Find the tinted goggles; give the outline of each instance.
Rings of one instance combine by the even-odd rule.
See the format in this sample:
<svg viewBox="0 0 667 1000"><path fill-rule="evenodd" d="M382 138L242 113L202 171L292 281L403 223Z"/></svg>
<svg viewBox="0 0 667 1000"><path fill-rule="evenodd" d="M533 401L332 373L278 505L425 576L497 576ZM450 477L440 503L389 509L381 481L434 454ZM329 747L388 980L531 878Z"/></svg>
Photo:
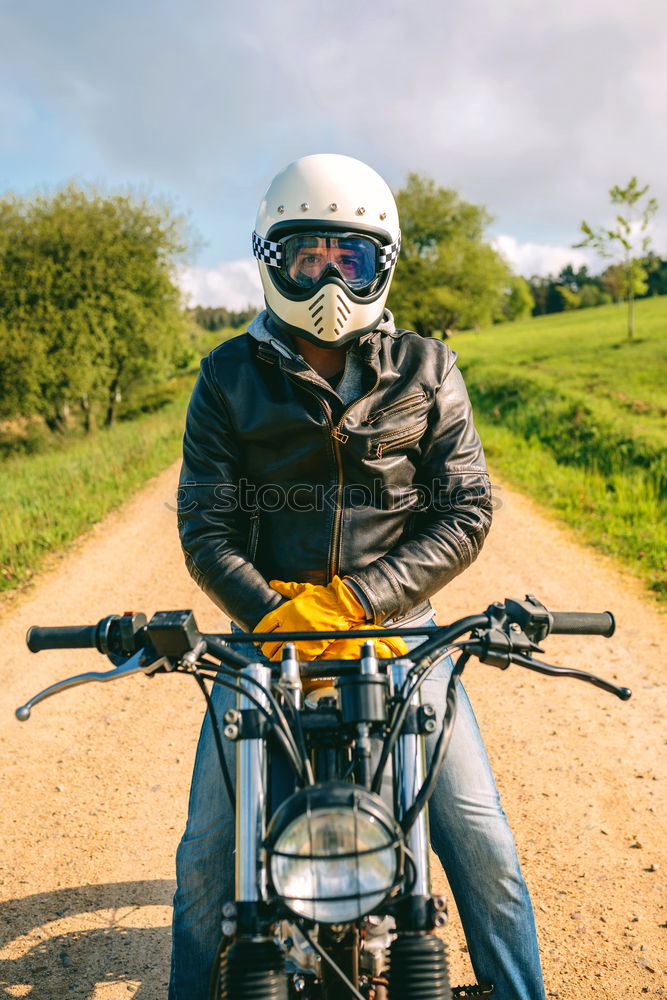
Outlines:
<svg viewBox="0 0 667 1000"><path fill-rule="evenodd" d="M253 233L253 252L257 258L267 264L280 268L285 278L298 288L307 289L316 285L328 268L337 272L351 289L360 290L372 284L381 272L389 269L397 258L400 246L400 236L395 243L385 247L371 237L354 234L339 233L301 233L288 236L277 242L266 240Z"/></svg>

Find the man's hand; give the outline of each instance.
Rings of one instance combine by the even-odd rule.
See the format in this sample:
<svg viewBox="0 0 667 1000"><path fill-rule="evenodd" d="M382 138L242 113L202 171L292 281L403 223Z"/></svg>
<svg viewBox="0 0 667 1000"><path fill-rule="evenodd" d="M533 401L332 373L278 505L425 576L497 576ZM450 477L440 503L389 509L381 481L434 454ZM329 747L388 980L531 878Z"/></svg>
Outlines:
<svg viewBox="0 0 667 1000"><path fill-rule="evenodd" d="M272 580L269 585L288 600L262 618L255 628L254 632L321 631L337 631L344 632L354 629L374 627L367 623L363 607L352 590L336 575L328 586ZM338 639L305 640L296 643L297 657L303 660L326 659L355 659L360 657L363 640L342 638ZM406 654L407 648L400 636L375 640L377 653L382 657ZM276 639L262 643L262 651L271 661L280 659L283 643Z"/></svg>
<svg viewBox="0 0 667 1000"><path fill-rule="evenodd" d="M359 659L364 640L340 638L333 641L318 658L322 660L331 659ZM408 654L408 648L404 640L399 636L389 636L372 639L378 657L385 658L404 655ZM376 628L372 624L355 625L355 629L369 629Z"/></svg>
<svg viewBox="0 0 667 1000"><path fill-rule="evenodd" d="M269 584L275 591L288 599L285 603L274 609L261 619L255 627L254 632L319 631L337 631L344 632L364 624L366 616L363 607L354 594L339 577L335 576L328 586L272 580ZM341 640L317 639L296 642L297 657L304 660L320 659L330 646ZM276 640L262 643L262 651L271 661L280 659L283 642Z"/></svg>

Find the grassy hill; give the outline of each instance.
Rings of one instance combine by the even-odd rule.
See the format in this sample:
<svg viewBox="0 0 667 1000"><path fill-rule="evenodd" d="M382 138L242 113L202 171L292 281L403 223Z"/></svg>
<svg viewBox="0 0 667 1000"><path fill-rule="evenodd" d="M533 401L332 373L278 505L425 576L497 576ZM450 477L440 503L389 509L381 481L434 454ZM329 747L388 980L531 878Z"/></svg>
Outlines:
<svg viewBox="0 0 667 1000"><path fill-rule="evenodd" d="M633 344L626 341L624 307L608 306L555 315L458 335L453 339L475 408L475 416L492 469L574 525L586 540L622 560L645 580L656 596L667 599L667 300L667 296L637 303L637 335ZM0 591L13 589L31 576L48 553L62 549L180 454L183 420L194 372L182 376L174 399L157 412L146 413L88 438L61 441L46 454L18 455L0 462L5 486L0 501ZM202 352L236 331L217 331Z"/></svg>
<svg viewBox="0 0 667 1000"><path fill-rule="evenodd" d="M621 559L642 577L657 596L667 597L667 297L638 301L636 340L627 342L625 330L625 307L614 305L553 315L458 335L452 339L475 407L476 421L492 468L575 526L590 543Z"/></svg>

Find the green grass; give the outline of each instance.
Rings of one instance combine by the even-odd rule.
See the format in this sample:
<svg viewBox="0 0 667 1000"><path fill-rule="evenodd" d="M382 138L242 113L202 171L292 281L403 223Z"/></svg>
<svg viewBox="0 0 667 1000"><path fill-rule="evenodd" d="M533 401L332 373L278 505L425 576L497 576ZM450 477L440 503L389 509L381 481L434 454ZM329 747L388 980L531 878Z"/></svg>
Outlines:
<svg viewBox="0 0 667 1000"><path fill-rule="evenodd" d="M637 333L634 343L626 342L624 307L606 306L497 326L452 338L475 408L475 417L492 469L574 526L588 542L619 559L641 576L658 598L667 596L667 297L637 302ZM158 404L162 407L85 438L62 441L54 451L10 458L0 463L4 487L0 496L0 590L9 590L31 577L46 555L62 549L179 456L191 374L179 376L178 396L168 403L161 398L143 400L138 410ZM211 335L212 345L222 339L220 331Z"/></svg>
<svg viewBox="0 0 667 1000"><path fill-rule="evenodd" d="M640 576L657 596L667 599L667 298L658 297L637 303L637 330L634 342L626 341L624 306L607 306L549 316L456 336L453 340L474 406L476 420L492 469L570 522L590 543L619 558Z"/></svg>
<svg viewBox="0 0 667 1000"><path fill-rule="evenodd" d="M60 551L114 508L119 506L148 480L180 456L186 408L199 365L198 360L193 368L156 387L137 390L119 408L118 421L113 427L85 435L79 429L68 435L52 435L42 431L29 448L19 449L16 441L0 442L0 456L3 452L9 456L0 460L3 488L0 494L0 592L14 589L30 579L50 554ZM198 354L205 354L222 341L243 332L228 328L216 332L202 331L195 346Z"/></svg>
<svg viewBox="0 0 667 1000"><path fill-rule="evenodd" d="M64 549L69 543L129 497L149 479L178 458L180 453L185 414L189 392L181 392L180 396L157 411L97 432L85 438L76 438L47 453L10 458L1 463L3 489L0 498L0 591L10 590L28 580L40 566L48 554Z"/></svg>

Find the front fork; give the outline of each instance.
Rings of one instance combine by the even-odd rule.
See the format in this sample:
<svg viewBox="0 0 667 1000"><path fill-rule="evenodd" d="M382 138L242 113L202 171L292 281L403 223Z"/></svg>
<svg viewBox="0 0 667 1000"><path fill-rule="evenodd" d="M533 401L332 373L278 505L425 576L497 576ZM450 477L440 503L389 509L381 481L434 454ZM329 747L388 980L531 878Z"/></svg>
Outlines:
<svg viewBox="0 0 667 1000"><path fill-rule="evenodd" d="M266 819L267 765L267 749L262 730L259 726L258 738L243 738L237 743L236 768L237 807L236 814L235 893L239 916L239 932L244 933L257 933L258 905L266 896L266 872L263 849ZM256 662L241 670L240 684L268 710L268 700L262 689L271 689L271 668ZM256 717L261 717L255 701L245 694L238 694L238 712L253 710Z"/></svg>
<svg viewBox="0 0 667 1000"><path fill-rule="evenodd" d="M283 953L272 935L268 933L261 916L261 904L266 898L267 874L264 856L268 759L261 711L256 701L269 710L268 698L264 692L270 690L272 668L258 663L247 665L240 673L240 683L245 692L238 695L237 711L254 720L257 736L244 737L238 741L236 751L236 795L235 903L226 907L223 935L232 940L226 948L222 947L220 969L216 1000L287 1000L287 982Z"/></svg>
<svg viewBox="0 0 667 1000"><path fill-rule="evenodd" d="M409 892L401 908L397 922L399 927L405 922L407 930L430 930L436 925L433 919L430 891L429 836L427 808L420 812L404 840L409 853L409 863L414 869ZM392 760L395 812L397 820L401 822L413 804L423 783L426 772L424 738L420 732L406 732L397 739ZM397 695L407 680L414 665L411 660L403 659L393 662L391 669L392 694ZM410 702L414 710L413 717L421 704L421 694L417 690Z"/></svg>
<svg viewBox="0 0 667 1000"><path fill-rule="evenodd" d="M413 867L412 878L407 880L409 888L395 908L397 935L389 948L389 1000L450 1000L451 995L444 944L432 931L446 922L445 902L430 895L428 815L424 807L405 836L409 864ZM411 699L411 714L413 722L397 740L392 759L396 818L401 822L411 808L423 783L426 772L424 737L416 720L422 697L418 690ZM403 687L414 665L410 660L397 660L391 666L392 693L396 695Z"/></svg>

